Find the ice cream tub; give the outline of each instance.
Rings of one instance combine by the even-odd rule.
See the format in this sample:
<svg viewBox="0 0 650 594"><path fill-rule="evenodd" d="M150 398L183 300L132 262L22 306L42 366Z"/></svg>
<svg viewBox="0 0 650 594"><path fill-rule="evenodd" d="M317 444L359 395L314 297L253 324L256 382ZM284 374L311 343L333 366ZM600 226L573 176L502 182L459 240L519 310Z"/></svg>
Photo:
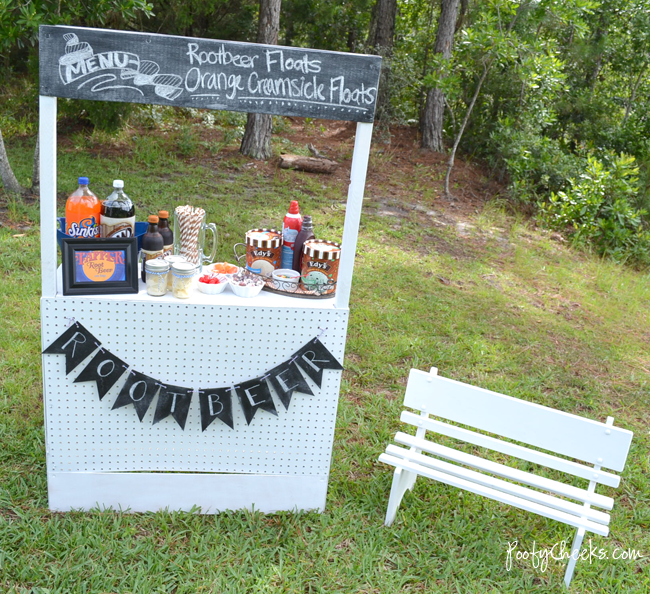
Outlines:
<svg viewBox="0 0 650 594"><path fill-rule="evenodd" d="M330 294L335 292L341 252L340 244L320 239L307 240L303 247L300 284L305 291L321 294Z"/></svg>
<svg viewBox="0 0 650 594"><path fill-rule="evenodd" d="M237 255L237 246L245 246L246 269L254 273L267 277L271 277L274 270L281 268L282 233L274 229L259 228L250 230L246 234L246 240L245 244L234 244L235 256L239 262L245 255Z"/></svg>

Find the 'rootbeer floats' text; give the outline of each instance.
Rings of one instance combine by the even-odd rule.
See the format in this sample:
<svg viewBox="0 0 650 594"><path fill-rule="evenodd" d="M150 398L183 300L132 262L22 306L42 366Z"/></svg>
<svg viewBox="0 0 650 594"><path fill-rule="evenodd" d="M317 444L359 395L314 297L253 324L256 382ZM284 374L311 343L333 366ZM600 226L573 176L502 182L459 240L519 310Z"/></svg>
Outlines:
<svg viewBox="0 0 650 594"><path fill-rule="evenodd" d="M305 53L301 59L285 58L283 50L263 50L264 56L256 55L240 55L231 53L222 45L218 51L200 51L199 43L188 43L187 54L191 65L197 64L186 73L184 83L186 90L192 93L199 90L214 91L225 91L228 99L233 99L241 92L241 99L257 99L265 97L271 98L355 106L372 105L376 98L377 87L346 88L345 76L335 76L324 82L317 76L321 71L321 60L311 58ZM266 73L272 76L262 77L256 70L247 75L233 74L228 75L222 72L203 71L199 66L210 65L231 65L245 69L254 69L256 60L262 58Z"/></svg>

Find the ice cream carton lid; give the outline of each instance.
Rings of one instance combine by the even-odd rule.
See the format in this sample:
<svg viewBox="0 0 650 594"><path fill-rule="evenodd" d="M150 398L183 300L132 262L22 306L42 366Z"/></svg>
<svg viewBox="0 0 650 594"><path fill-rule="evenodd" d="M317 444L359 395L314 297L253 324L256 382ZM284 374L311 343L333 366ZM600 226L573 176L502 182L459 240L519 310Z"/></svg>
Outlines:
<svg viewBox="0 0 650 594"><path fill-rule="evenodd" d="M318 239L306 241L303 247L303 254L307 254L311 258L322 260L336 260L340 259L341 249L340 244L335 242Z"/></svg>

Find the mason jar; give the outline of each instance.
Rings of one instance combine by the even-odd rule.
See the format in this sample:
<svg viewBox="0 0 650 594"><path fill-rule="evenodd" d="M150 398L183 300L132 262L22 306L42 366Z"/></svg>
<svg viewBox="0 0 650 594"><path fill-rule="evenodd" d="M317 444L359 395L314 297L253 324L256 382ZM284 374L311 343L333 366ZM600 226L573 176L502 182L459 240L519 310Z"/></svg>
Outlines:
<svg viewBox="0 0 650 594"><path fill-rule="evenodd" d="M162 259L158 258L154 259L148 260L145 263L145 272L147 293L152 296L164 296L167 292L167 277L170 269L170 265Z"/></svg>
<svg viewBox="0 0 650 594"><path fill-rule="evenodd" d="M195 264L185 261L183 262L176 262L171 265L171 272L173 277L172 294L177 298L182 299L186 299L190 297L190 290L192 286L193 277L199 272L201 264Z"/></svg>

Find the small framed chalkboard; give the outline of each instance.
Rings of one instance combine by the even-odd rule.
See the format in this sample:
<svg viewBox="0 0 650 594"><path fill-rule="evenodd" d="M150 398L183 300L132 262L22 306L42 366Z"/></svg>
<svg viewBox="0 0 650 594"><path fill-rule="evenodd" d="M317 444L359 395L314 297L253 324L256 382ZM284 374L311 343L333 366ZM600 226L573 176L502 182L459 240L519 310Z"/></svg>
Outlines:
<svg viewBox="0 0 650 594"><path fill-rule="evenodd" d="M78 239L65 237L62 241L62 261L63 295L116 294L130 294L139 292L139 285L137 259L137 241L136 237L115 239Z"/></svg>

